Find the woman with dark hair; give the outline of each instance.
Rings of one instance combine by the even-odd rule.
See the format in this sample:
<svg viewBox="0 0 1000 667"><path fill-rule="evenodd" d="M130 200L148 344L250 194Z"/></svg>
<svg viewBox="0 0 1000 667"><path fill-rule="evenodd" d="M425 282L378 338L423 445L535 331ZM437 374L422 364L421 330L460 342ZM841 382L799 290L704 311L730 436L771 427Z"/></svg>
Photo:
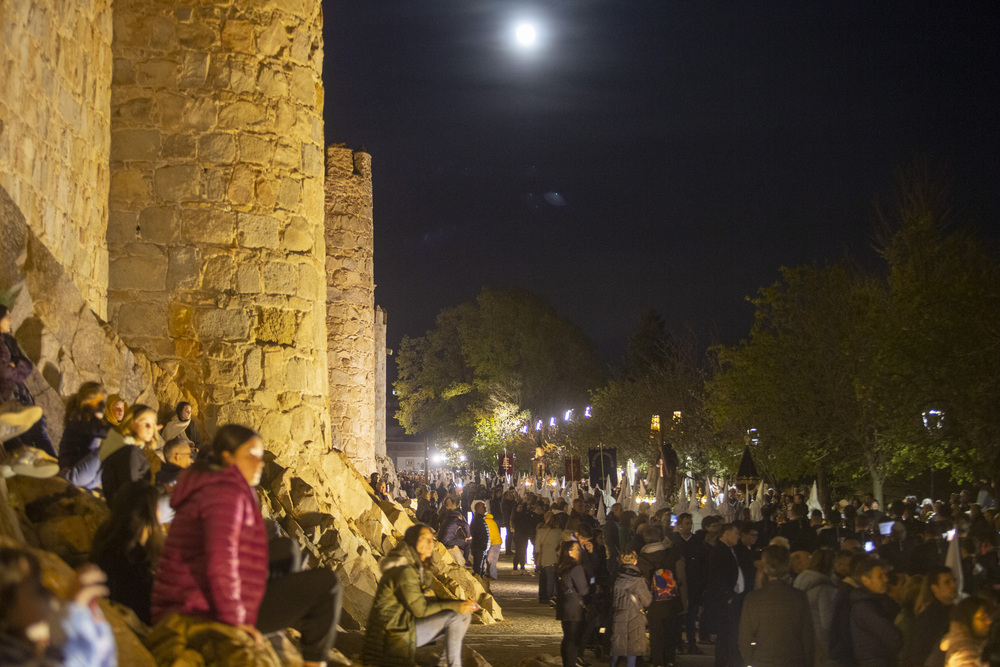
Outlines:
<svg viewBox="0 0 1000 667"><path fill-rule="evenodd" d="M101 384L96 382L85 382L80 387L77 393L70 398L66 409L64 429L59 448L59 464L61 468L61 475L74 486L89 489L94 489L101 484L101 464L98 452L102 442L106 438L110 427L104 418L105 402L105 391Z"/></svg>
<svg viewBox="0 0 1000 667"><path fill-rule="evenodd" d="M450 667L462 667L462 643L471 619L470 614L480 609L474 600L447 600L428 595L432 579L425 567L433 556L434 546L434 533L430 527L419 523L407 528L402 541L378 564L382 573L367 623L363 655L364 663L381 666L401 666L415 665L415 648L429 644L443 636L446 641L438 664Z"/></svg>
<svg viewBox="0 0 1000 667"><path fill-rule="evenodd" d="M113 632L95 602L105 594L104 574L92 566L79 571L73 597L63 605L55 605L56 598L42 583L40 561L27 549L0 547L0 665L7 667L60 667L64 666L111 667L118 664Z"/></svg>
<svg viewBox="0 0 1000 667"><path fill-rule="evenodd" d="M162 428L162 437L165 442L173 439L182 434L192 443L192 448L196 451L200 449L202 445L202 440L198 428L193 421L193 408L190 403L183 401L177 404L175 414L169 422Z"/></svg>
<svg viewBox="0 0 1000 667"><path fill-rule="evenodd" d="M153 479L149 461L143 450L150 446L156 435L156 412L151 407L136 403L127 410L120 425L110 431L98 449L101 466L102 489L110 506L119 488L128 482L142 480L149 482Z"/></svg>
<svg viewBox="0 0 1000 667"><path fill-rule="evenodd" d="M209 449L179 477L170 500L175 513L159 562L152 597L152 621L158 622L172 614L207 619L235 626L249 634L259 646L263 644L262 633L272 633L292 626L300 632L304 666L324 665L335 639L340 610L341 587L334 572L324 569L296 572L268 579L268 543L255 489L263 471L263 440L259 434L245 426L227 425L219 429Z"/></svg>
<svg viewBox="0 0 1000 667"><path fill-rule="evenodd" d="M112 505L111 518L97 530L91 553L91 560L108 574L109 598L132 609L143 623L151 624L151 599L156 563L164 538L157 512L160 495L155 487L144 481L126 483L118 492Z"/></svg>
<svg viewBox="0 0 1000 667"><path fill-rule="evenodd" d="M576 666L583 649L584 611L586 597L590 591L584 568L580 563L580 546L578 542L566 541L561 544L559 562L556 568L558 580L557 589L557 619L561 621L563 636L561 651L563 665Z"/></svg>
<svg viewBox="0 0 1000 667"><path fill-rule="evenodd" d="M558 562L558 551L561 544L562 531L556 520L556 515L550 510L545 513L543 522L536 527L536 546L534 555L536 568L539 572L538 589L539 603L555 604L556 584L555 567Z"/></svg>

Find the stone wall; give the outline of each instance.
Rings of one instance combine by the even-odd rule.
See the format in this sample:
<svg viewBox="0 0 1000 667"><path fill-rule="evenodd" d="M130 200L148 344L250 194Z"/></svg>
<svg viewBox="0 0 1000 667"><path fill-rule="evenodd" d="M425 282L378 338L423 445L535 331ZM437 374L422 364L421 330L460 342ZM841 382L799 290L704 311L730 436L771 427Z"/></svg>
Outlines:
<svg viewBox="0 0 1000 667"><path fill-rule="evenodd" d="M0 183L23 214L29 226L63 267L95 313L104 317L108 267L105 237L107 214L112 21L111 0L0 0L0 125L6 128L0 135Z"/></svg>
<svg viewBox="0 0 1000 667"><path fill-rule="evenodd" d="M323 233L322 13L320 0L182 3L116 0L114 14L109 243L109 309L113 325L128 343L171 372L208 430L229 420L257 425L273 451L295 468L328 447L326 360L323 278L325 252Z"/></svg>
<svg viewBox="0 0 1000 667"><path fill-rule="evenodd" d="M343 451L361 471L375 471L376 378L374 281L373 268L373 232L371 158L368 154L339 146L328 146L327 151L326 203L326 273L327 281L326 320L328 345L330 414L334 446Z"/></svg>

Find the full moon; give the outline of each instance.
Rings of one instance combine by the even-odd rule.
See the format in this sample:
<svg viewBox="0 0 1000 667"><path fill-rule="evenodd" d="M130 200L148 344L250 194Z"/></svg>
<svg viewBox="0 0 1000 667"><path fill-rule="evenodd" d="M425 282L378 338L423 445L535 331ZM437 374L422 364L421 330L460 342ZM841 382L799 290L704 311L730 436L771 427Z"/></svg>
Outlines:
<svg viewBox="0 0 1000 667"><path fill-rule="evenodd" d="M536 29L533 24L523 23L517 27L515 35L518 42L523 46L531 46L535 43L537 35Z"/></svg>

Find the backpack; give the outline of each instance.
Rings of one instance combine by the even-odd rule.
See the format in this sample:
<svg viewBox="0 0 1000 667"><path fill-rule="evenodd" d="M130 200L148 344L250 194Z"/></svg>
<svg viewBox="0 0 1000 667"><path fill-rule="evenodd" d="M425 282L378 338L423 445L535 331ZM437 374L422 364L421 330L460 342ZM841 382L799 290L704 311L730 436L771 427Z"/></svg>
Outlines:
<svg viewBox="0 0 1000 667"><path fill-rule="evenodd" d="M667 568L660 568L652 573L651 582L651 589L653 600L659 602L671 600L675 598L679 595L679 590L672 571Z"/></svg>

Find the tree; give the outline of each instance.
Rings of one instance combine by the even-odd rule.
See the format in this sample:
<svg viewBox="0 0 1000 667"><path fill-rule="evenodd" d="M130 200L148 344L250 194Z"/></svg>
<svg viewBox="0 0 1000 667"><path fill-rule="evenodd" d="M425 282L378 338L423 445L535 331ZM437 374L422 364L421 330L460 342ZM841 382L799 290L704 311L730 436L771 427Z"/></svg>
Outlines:
<svg viewBox="0 0 1000 667"><path fill-rule="evenodd" d="M900 173L896 196L880 215L880 252L887 262L893 309L892 347L899 370L895 393L906 414L898 438L906 444L896 454L898 464L910 470L924 470L929 466L948 470L955 482L987 480L996 494L1000 462L1000 414L996 409L1000 388L1000 264L995 254L988 252L967 229L959 227L949 206L946 179L918 165Z"/></svg>
<svg viewBox="0 0 1000 667"><path fill-rule="evenodd" d="M733 445L742 447L748 429L755 427L760 441L755 454L759 464L777 476L794 479L816 474L822 485L828 472L851 480L866 472L875 497L881 501L882 487L895 449L889 437L895 418L885 392L888 297L885 287L875 279L853 274L842 266L808 267L782 268L782 280L761 290L753 302L757 310L749 337L733 347L715 347L720 369L710 383L710 404L715 423Z"/></svg>
<svg viewBox="0 0 1000 667"><path fill-rule="evenodd" d="M693 335L679 341L667 334L663 318L656 311L648 310L641 314L638 326L627 346L625 369L604 386L593 393L593 424L588 445L596 446L596 440L618 449L620 460L631 458L640 463L655 464L659 454L658 448L650 444L651 415L660 415L665 440L674 448L679 457L681 469L701 474L711 470L728 469L732 462L730 452L721 450L704 403L705 371L699 363ZM681 414L679 421L673 420L675 411Z"/></svg>
<svg viewBox="0 0 1000 667"><path fill-rule="evenodd" d="M520 289L494 290L485 287L476 300L441 312L434 328L421 338L404 338L397 359L399 378L394 385L401 404L396 416L408 433L433 432L438 439L465 443L474 462L481 466L492 466L496 456L504 447L521 449L528 456L532 432L520 432L533 415L549 415L573 407L585 407L589 390L602 382L603 370L592 345L580 329L557 313L542 298Z"/></svg>

